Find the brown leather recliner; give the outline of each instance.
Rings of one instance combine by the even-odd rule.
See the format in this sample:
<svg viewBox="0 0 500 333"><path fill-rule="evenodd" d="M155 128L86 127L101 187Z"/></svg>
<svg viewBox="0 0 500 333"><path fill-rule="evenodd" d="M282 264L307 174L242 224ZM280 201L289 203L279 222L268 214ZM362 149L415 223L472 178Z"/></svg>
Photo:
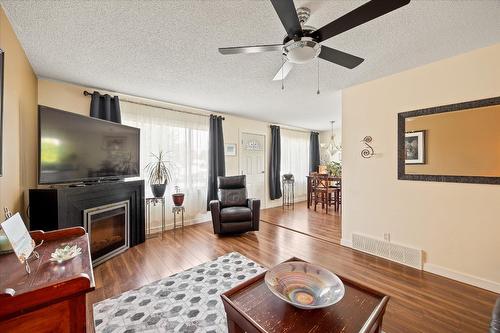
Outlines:
<svg viewBox="0 0 500 333"><path fill-rule="evenodd" d="M245 174L240 176L218 177L218 196L219 200L212 200L209 205L212 217L213 226L215 234L224 234L243 233L249 231L256 231L259 229L260 211L260 199L247 199L246 178Z"/></svg>

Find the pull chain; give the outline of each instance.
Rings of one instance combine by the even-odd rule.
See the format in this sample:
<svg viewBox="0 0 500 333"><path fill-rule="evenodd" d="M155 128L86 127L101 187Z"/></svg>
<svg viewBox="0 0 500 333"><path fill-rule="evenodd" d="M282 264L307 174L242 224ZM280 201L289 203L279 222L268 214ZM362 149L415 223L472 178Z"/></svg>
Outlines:
<svg viewBox="0 0 500 333"><path fill-rule="evenodd" d="M317 60L317 95L321 94L320 93L320 79L319 62L319 57Z"/></svg>
<svg viewBox="0 0 500 333"><path fill-rule="evenodd" d="M284 78L283 69L285 61L283 56L282 55L282 59L281 74L281 88L283 92L284 89Z"/></svg>

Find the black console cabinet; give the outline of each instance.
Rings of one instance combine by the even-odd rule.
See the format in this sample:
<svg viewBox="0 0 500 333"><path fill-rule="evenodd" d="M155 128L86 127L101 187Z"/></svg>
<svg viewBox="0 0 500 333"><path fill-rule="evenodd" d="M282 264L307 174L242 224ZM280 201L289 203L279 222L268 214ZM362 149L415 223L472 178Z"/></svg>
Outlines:
<svg viewBox="0 0 500 333"><path fill-rule="evenodd" d="M144 188L144 180L135 180L133 181L123 181L104 183L100 183L78 187L63 186L44 189L29 189L29 206L30 230L42 230L47 231L76 226L83 226L83 210L128 200L130 213L129 224L130 246L136 245L145 241Z"/></svg>

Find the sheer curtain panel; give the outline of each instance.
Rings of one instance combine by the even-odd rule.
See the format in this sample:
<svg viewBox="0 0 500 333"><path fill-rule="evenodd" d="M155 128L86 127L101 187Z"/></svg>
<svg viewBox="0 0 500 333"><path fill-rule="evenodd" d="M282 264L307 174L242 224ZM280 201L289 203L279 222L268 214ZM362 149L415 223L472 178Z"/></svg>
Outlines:
<svg viewBox="0 0 500 333"><path fill-rule="evenodd" d="M295 183L295 201L306 200L307 184L306 177L309 173L309 147L310 133L292 130L282 129L281 132L281 175L290 173L294 175Z"/></svg>
<svg viewBox="0 0 500 333"><path fill-rule="evenodd" d="M172 219L171 208L173 204L171 194L175 192L174 187L179 185L181 193L185 193L184 205L186 209L185 220L201 218L206 214L206 207L208 163L208 117L201 115L190 114L122 101L122 124L140 128L141 132L140 153L141 175L146 181L145 197L153 197L143 168L151 161L151 153L157 154L161 149L166 155L167 159L171 161L172 181L168 186L165 194L166 202L166 219ZM160 209L157 208L153 216L155 224L159 223Z"/></svg>

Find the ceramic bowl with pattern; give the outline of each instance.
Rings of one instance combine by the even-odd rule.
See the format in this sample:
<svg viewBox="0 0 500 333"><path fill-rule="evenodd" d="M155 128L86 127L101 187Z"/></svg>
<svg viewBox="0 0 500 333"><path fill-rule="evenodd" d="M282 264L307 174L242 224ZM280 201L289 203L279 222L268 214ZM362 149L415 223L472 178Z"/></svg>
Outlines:
<svg viewBox="0 0 500 333"><path fill-rule="evenodd" d="M305 309L314 309L327 307L338 302L343 298L345 291L344 285L340 279L334 274L320 266L305 262L295 261L291 261L282 263L269 270L265 276L265 283L273 294L292 305L298 308Z"/></svg>

